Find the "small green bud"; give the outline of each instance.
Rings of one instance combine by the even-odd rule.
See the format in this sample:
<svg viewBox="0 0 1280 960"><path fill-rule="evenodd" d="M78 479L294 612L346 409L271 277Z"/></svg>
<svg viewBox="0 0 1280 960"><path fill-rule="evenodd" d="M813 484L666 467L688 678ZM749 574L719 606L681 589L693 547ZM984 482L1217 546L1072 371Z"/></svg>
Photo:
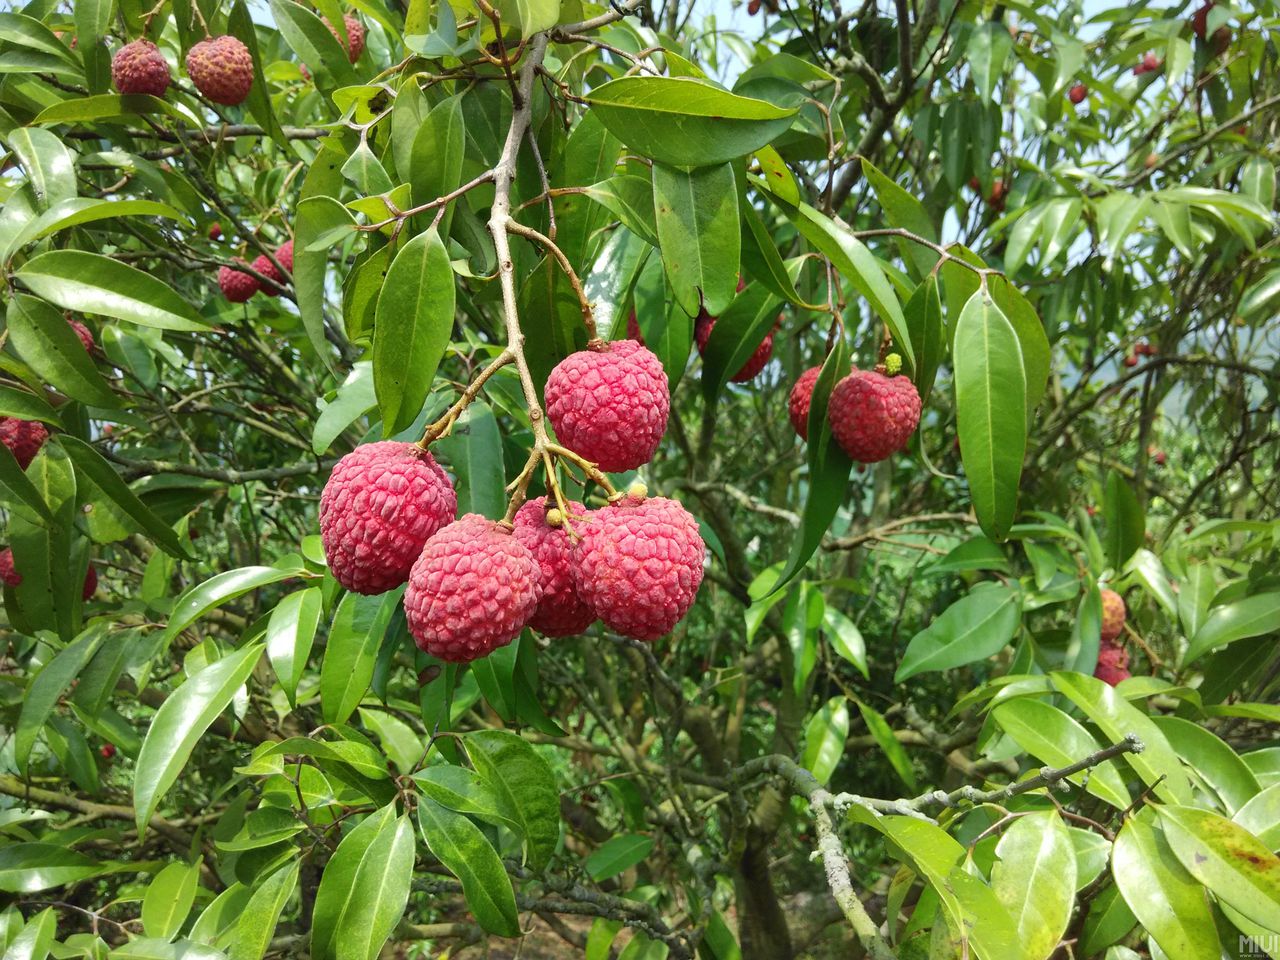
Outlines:
<svg viewBox="0 0 1280 960"><path fill-rule="evenodd" d="M885 358L884 363L887 376L895 376L902 370L902 359L898 353L889 353Z"/></svg>

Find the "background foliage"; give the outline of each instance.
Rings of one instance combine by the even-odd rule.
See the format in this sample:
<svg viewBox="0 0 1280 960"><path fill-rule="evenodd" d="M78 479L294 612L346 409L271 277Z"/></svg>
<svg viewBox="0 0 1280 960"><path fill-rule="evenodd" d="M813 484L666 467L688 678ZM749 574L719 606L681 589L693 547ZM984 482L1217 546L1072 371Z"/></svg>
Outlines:
<svg viewBox="0 0 1280 960"><path fill-rule="evenodd" d="M0 247L6 277L0 415L45 422L54 434L26 472L0 447L0 496L21 586L4 590L0 940L15 960L80 957L370 960L385 948L434 955L763 958L800 956L1206 958L1280 956L1280 748L1274 746L1279 626L1275 165L1280 119L1274 3L1191 5L766 2L744 36L693 3L354 1L369 44L353 65L324 23L342 20L337 2L33 0L0 13L0 137L7 151ZM371 438L418 438L509 343L520 358L494 375L432 448L456 479L462 509L502 517L506 485L540 442L520 374L539 392L551 367L588 337L576 282L602 336L622 336L630 309L673 383L673 421L645 482L695 512L711 550L700 598L673 636L648 646L601 632L549 643L531 633L466 669L431 661L408 638L398 596L345 596L326 571L314 520L318 493L336 457ZM866 369L894 348L927 401L920 429L903 455L856 470L829 440L825 395L850 363ZM177 68L204 29L238 36L253 52L254 86L243 108L215 108ZM215 272L294 240L295 264L284 296L226 303ZM110 53L145 33L176 69L166 98L114 94ZM1097 679L1101 583L1125 595L1133 676L1113 689ZM823 363L807 444L794 438L785 398L801 371ZM770 365L749 384L728 381L780 318ZM720 320L700 360L691 343L699 300ZM63 315L88 322L98 346L87 355ZM79 598L90 564L98 590Z"/></svg>

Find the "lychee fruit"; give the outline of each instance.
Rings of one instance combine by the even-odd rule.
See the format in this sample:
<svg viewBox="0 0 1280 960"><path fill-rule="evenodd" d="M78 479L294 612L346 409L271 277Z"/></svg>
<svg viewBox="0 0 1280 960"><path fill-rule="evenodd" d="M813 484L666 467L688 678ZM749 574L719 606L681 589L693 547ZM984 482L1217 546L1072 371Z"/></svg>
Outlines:
<svg viewBox="0 0 1280 960"><path fill-rule="evenodd" d="M987 198L988 205L994 210L999 212L1004 210L1007 196L1007 188L1003 179L998 178L993 181L991 190Z"/></svg>
<svg viewBox="0 0 1280 960"><path fill-rule="evenodd" d="M1068 98L1074 104L1078 105L1086 99L1088 94L1088 88L1084 83L1077 82L1068 90Z"/></svg>
<svg viewBox="0 0 1280 960"><path fill-rule="evenodd" d="M216 103L229 106L240 105L247 97L253 84L253 64L251 55L244 43L229 34L201 41L190 48L186 58L187 72L200 93Z"/></svg>
<svg viewBox="0 0 1280 960"><path fill-rule="evenodd" d="M670 401L667 377L659 359L649 349L631 340L617 340L570 354L552 370L545 387L547 414L561 443L606 471L619 472L637 468L651 460L666 430Z"/></svg>
<svg viewBox="0 0 1280 960"><path fill-rule="evenodd" d="M854 370L834 386L828 408L828 417L835 440L852 459L864 463L874 463L885 459L904 448L918 424L921 411L921 399L912 381L906 376L887 377L877 372Z"/></svg>
<svg viewBox="0 0 1280 960"><path fill-rule="evenodd" d="M257 257L252 264L253 269L257 271L279 286L275 287L264 284L260 285L263 292L270 296L279 296L282 288L288 285L283 276L267 256L264 254ZM289 240L275 251L275 258L287 271L292 272L293 262L293 241Z"/></svg>
<svg viewBox="0 0 1280 960"><path fill-rule="evenodd" d="M548 637L563 637L581 634L596 618L595 612L580 597L572 576L573 542L563 524L553 525L548 518L547 497L539 497L524 504L514 517L514 535L533 555L541 571L538 580L541 596L536 610L529 622L529 626ZM570 501L567 505L570 513L569 521L586 516L586 508L580 503Z"/></svg>
<svg viewBox="0 0 1280 960"><path fill-rule="evenodd" d="M164 95L171 81L170 68L156 44L146 39L140 39L129 43L119 49L114 56L111 63L112 80L115 87L121 94L147 94L159 97Z"/></svg>
<svg viewBox="0 0 1280 960"><path fill-rule="evenodd" d="M540 597L538 561L525 545L505 526L476 514L469 514L431 536L412 567L403 601L409 630L421 650L449 662L467 662L485 656L516 638L536 611Z"/></svg>
<svg viewBox="0 0 1280 960"><path fill-rule="evenodd" d="M22 581L22 575L15 570L14 558L11 548L5 547L0 552L0 582L10 587L19 587Z"/></svg>
<svg viewBox="0 0 1280 960"><path fill-rule="evenodd" d="M222 230L220 222L215 221L210 227L208 231L208 238L213 241L217 241L221 239L222 235Z"/></svg>
<svg viewBox="0 0 1280 960"><path fill-rule="evenodd" d="M782 321L780 317L778 321L769 332L741 368L730 378L732 382L743 383L754 379L763 369L771 359L774 333ZM703 355L712 332L717 322L717 318L711 316L703 310L699 313L695 326L695 338L700 356Z"/></svg>
<svg viewBox="0 0 1280 960"><path fill-rule="evenodd" d="M1101 629L1100 633L1103 643L1110 643L1120 636L1126 620L1126 607L1123 599L1119 593L1105 588L1100 591L1102 611Z"/></svg>
<svg viewBox="0 0 1280 960"><path fill-rule="evenodd" d="M1191 23L1193 32L1200 40L1204 40L1207 34L1207 16L1216 4L1213 2L1208 2L1195 10L1191 18Z"/></svg>
<svg viewBox="0 0 1280 960"><path fill-rule="evenodd" d="M109 742L106 742L100 748L100 755L105 759L109 760L113 758L116 753L117 749L115 745Z"/></svg>
<svg viewBox="0 0 1280 960"><path fill-rule="evenodd" d="M803 372L791 389L788 400L789 416L794 429L801 438L808 441L808 421L813 391L821 370L821 366L815 366Z"/></svg>
<svg viewBox="0 0 1280 960"><path fill-rule="evenodd" d="M670 632L691 607L703 577L705 549L696 520L677 501L661 497L628 497L597 510L577 528L581 538L574 551L573 576L580 595L609 629L634 639L652 641Z"/></svg>
<svg viewBox="0 0 1280 960"><path fill-rule="evenodd" d="M91 353L95 350L96 342L91 330L83 323L74 319L68 318L68 323L76 334L87 352Z"/></svg>
<svg viewBox="0 0 1280 960"><path fill-rule="evenodd" d="M1123 365L1127 368L1132 368L1137 366L1138 362L1137 356L1133 354L1128 354L1123 361Z"/></svg>
<svg viewBox="0 0 1280 960"><path fill-rule="evenodd" d="M319 508L322 541L330 571L341 585L358 594L379 594L404 583L428 539L453 519L458 505L452 482L428 451L408 442L384 441L361 445L338 461L323 489Z"/></svg>
<svg viewBox="0 0 1280 960"><path fill-rule="evenodd" d="M260 284L257 278L249 274L228 266L222 266L218 272L218 284L227 300L233 303L243 303L249 300L260 288ZM236 263L245 264L242 259L237 258Z"/></svg>
<svg viewBox="0 0 1280 960"><path fill-rule="evenodd" d="M1130 678L1131 674L1128 668L1129 658L1127 650L1122 646L1110 643L1102 643L1094 673L1094 677L1114 687L1124 680Z"/></svg>
<svg viewBox="0 0 1280 960"><path fill-rule="evenodd" d="M38 421L31 421L8 417L0 417L0 440L11 452L21 468L26 470L50 435L44 424Z"/></svg>
<svg viewBox="0 0 1280 960"><path fill-rule="evenodd" d="M1148 454L1158 466L1164 466L1167 462L1167 454L1162 450L1153 446L1148 446Z"/></svg>
<svg viewBox="0 0 1280 960"><path fill-rule="evenodd" d="M348 12L343 14L343 20L346 33L346 38L325 18L321 18L331 32L347 52L349 60L352 64L356 63L365 48L365 29L363 24L354 13Z"/></svg>
<svg viewBox="0 0 1280 960"><path fill-rule="evenodd" d="M1142 75L1149 72L1153 72L1159 69L1161 65L1161 61L1154 52L1147 52L1141 59L1138 65L1135 66L1134 71L1135 75Z"/></svg>
<svg viewBox="0 0 1280 960"><path fill-rule="evenodd" d="M1150 152L1144 159L1144 168L1148 170L1155 168L1160 163L1160 155L1154 152Z"/></svg>
<svg viewBox="0 0 1280 960"><path fill-rule="evenodd" d="M629 314L626 327L627 338L645 346L645 341L638 324L638 319L634 307Z"/></svg>
<svg viewBox="0 0 1280 960"><path fill-rule="evenodd" d="M90 564L87 570L85 579L82 588L82 600L87 601L93 596L97 589L98 583L98 575L94 566Z"/></svg>

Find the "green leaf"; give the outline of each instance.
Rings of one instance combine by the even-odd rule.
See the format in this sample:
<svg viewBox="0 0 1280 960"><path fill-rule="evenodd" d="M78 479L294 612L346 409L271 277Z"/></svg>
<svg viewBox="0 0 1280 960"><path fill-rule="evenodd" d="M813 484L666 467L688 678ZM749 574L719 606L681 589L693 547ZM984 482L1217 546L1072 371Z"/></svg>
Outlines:
<svg viewBox="0 0 1280 960"><path fill-rule="evenodd" d="M1118 743L1130 734L1136 735L1144 745L1143 752L1125 754L1127 761L1164 802L1182 803L1190 800L1190 786L1177 755L1151 719L1131 704L1112 687L1092 677L1077 673L1054 672L1051 677L1054 687L1069 698L1102 732L1113 743Z"/></svg>
<svg viewBox="0 0 1280 960"><path fill-rule="evenodd" d="M612 837L587 857L584 865L591 878L598 882L617 876L646 859L653 848L655 840L651 837L637 834L623 834Z"/></svg>
<svg viewBox="0 0 1280 960"><path fill-rule="evenodd" d="M111 865L100 863L83 854L56 844L37 842L9 842L0 848L0 891L11 893L33 893L82 881L112 871Z"/></svg>
<svg viewBox="0 0 1280 960"><path fill-rule="evenodd" d="M435 228L412 238L396 255L391 264L377 304L373 353L374 382L387 436L413 424L424 403L452 333L455 305L454 277L447 252Z"/></svg>
<svg viewBox="0 0 1280 960"><path fill-rule="evenodd" d="M5 137L27 177L35 197L38 210L45 210L77 195L76 175L71 153L54 134L38 127L18 127L9 131Z"/></svg>
<svg viewBox="0 0 1280 960"><path fill-rule="evenodd" d="M775 327L778 321L778 300L763 284L752 284L736 297L726 311L719 316L703 351L702 393L705 401L709 406L715 404L731 380Z"/></svg>
<svg viewBox="0 0 1280 960"><path fill-rule="evenodd" d="M271 92L263 73L262 58L258 45L255 26L245 0L235 0L227 19L227 33L239 39L248 49L252 63L253 79L244 107L257 121L282 150L289 151L289 143L272 107Z"/></svg>
<svg viewBox="0 0 1280 960"><path fill-rule="evenodd" d="M939 238L933 222L922 203L883 173L868 158L862 157L860 161L863 174L876 192L876 196L887 219L893 227L906 230L927 240L937 243ZM939 258L937 253L925 245L903 238L899 244L908 262L914 265L916 274L922 278L934 276L932 272Z"/></svg>
<svg viewBox="0 0 1280 960"><path fill-rule="evenodd" d="M834 651L842 658L855 666L865 678L869 678L866 656L865 641L858 627L849 617L832 605L825 605L823 617L823 629Z"/></svg>
<svg viewBox="0 0 1280 960"><path fill-rule="evenodd" d="M0 416L14 417L19 419L38 420L60 428L61 422L56 412L40 397L10 386L0 386Z"/></svg>
<svg viewBox="0 0 1280 960"><path fill-rule="evenodd" d="M186 591L176 602L162 641L163 646L167 647L185 629L210 610L252 590L298 576L302 571L298 569L281 569L276 567L255 566L226 571Z"/></svg>
<svg viewBox="0 0 1280 960"><path fill-rule="evenodd" d="M60 202L30 222L12 244L13 249L70 228L100 221L132 216L149 217L162 217L179 221L185 226L190 226L190 218L180 211L167 204L149 200L121 200L115 201L76 197Z"/></svg>
<svg viewBox="0 0 1280 960"><path fill-rule="evenodd" d="M44 726L57 703L93 656L104 636L102 628L90 628L70 645L59 651L32 678L23 696L14 739L14 753L19 772L25 777L30 754L39 733Z"/></svg>
<svg viewBox="0 0 1280 960"><path fill-rule="evenodd" d="M391 803L367 817L344 838L325 867L315 896L311 951L316 960L374 960L401 919L407 902L413 875L414 845L412 829L406 816L397 817L395 804Z"/></svg>
<svg viewBox="0 0 1280 960"><path fill-rule="evenodd" d="M990 657L1004 648L1014 636L1021 620L1021 605L1018 593L1011 588L994 584L974 591L952 604L924 630L914 636L904 652L895 676L895 682L900 683L920 673L950 669Z"/></svg>
<svg viewBox="0 0 1280 960"><path fill-rule="evenodd" d="M192 675L167 698L157 711L150 725L137 760L134 788L134 803L139 831L144 831L161 798L176 781L197 742L221 712L226 708L259 661L263 648L261 644L252 644L216 661Z"/></svg>
<svg viewBox="0 0 1280 960"><path fill-rule="evenodd" d="M171 104L157 97L139 94L131 95L99 94L93 96L72 98L46 106L32 121L32 125L90 123L95 122L123 121L136 117L157 114L181 115Z"/></svg>
<svg viewBox="0 0 1280 960"><path fill-rule="evenodd" d="M872 736L885 754L894 770L913 794L919 791L914 769L905 749L897 739L888 723L880 713L859 700L858 705L864 722Z"/></svg>
<svg viewBox="0 0 1280 960"><path fill-rule="evenodd" d="M968 300L956 324L953 348L954 375L959 441L974 508L984 532L996 540L1006 537L1015 517L1027 432L1027 413L1025 403L1027 383L1019 341L1011 323L986 292L980 289Z"/></svg>
<svg viewBox="0 0 1280 960"><path fill-rule="evenodd" d="M65 309L112 317L145 326L181 331L202 331L207 327L192 307L167 284L151 275L129 265L99 254L76 250L55 250L38 255L21 266L14 275L27 287L40 297Z"/></svg>
<svg viewBox="0 0 1280 960"><path fill-rule="evenodd" d="M1076 720L1049 703L1031 698L1017 698L999 705L993 711L993 718L1019 746L1044 764L1055 767L1063 767L1077 762L1080 758L1097 752L1100 748L1093 736ZM1068 777L1073 784L1084 785L1089 792L1120 810L1127 809L1131 800L1123 778L1112 762Z"/></svg>
<svg viewBox="0 0 1280 960"><path fill-rule="evenodd" d="M916 352L915 365L912 371L912 378L921 397L922 403L926 404L947 346L943 324L941 303L936 275L930 273L924 282L917 286L911 297L903 308L904 317L909 336Z"/></svg>
<svg viewBox="0 0 1280 960"><path fill-rule="evenodd" d="M681 171L656 162L653 167L653 199L657 230L663 262L673 295L686 314L693 316L703 307L711 316L719 316L734 300L740 266L741 231L737 203L738 194L732 165L728 163Z"/></svg>
<svg viewBox="0 0 1280 960"><path fill-rule="evenodd" d="M272 613L267 626L265 643L268 657L291 706L296 706L296 690L305 670L317 629L322 608L322 593L320 587L311 587L290 594L281 600Z"/></svg>
<svg viewBox="0 0 1280 960"><path fill-rule="evenodd" d="M632 150L666 165L688 167L715 166L753 152L770 142L789 127L797 110L778 107L763 100L739 96L697 79L633 75L613 80L594 88L586 97L593 112L610 132Z"/></svg>
<svg viewBox="0 0 1280 960"><path fill-rule="evenodd" d="M410 179L414 206L431 202L452 192L461 184L465 147L465 129L460 95L445 100L433 107L419 126L411 148L411 167L401 174L401 179ZM442 236L448 236L452 215L452 203L441 214L439 231Z"/></svg>
<svg viewBox="0 0 1280 960"><path fill-rule="evenodd" d="M1275 851L1280 848L1280 783L1274 783L1252 798L1235 813L1233 820L1261 840L1268 849Z"/></svg>
<svg viewBox="0 0 1280 960"><path fill-rule="evenodd" d="M178 559L195 559L175 531L141 501L109 463L90 444L68 435L60 435L58 441L79 472L85 475L100 490L166 553Z"/></svg>
<svg viewBox="0 0 1280 960"><path fill-rule="evenodd" d="M509 819L503 812L496 793L478 773L466 767L449 764L436 764L412 776L424 794L448 809L473 816L485 822L508 827L513 830L519 830L519 825Z"/></svg>
<svg viewBox="0 0 1280 960"><path fill-rule="evenodd" d="M347 592L336 611L328 636L321 669L320 690L323 717L326 723L345 723L358 706L371 683L378 652L392 615L401 597L397 590L373 597Z"/></svg>
<svg viewBox="0 0 1280 960"><path fill-rule="evenodd" d="M520 935L520 927L512 884L497 853L479 828L464 816L440 805L429 797L421 796L417 808L420 831L432 854L461 881L467 905L483 930L499 936L515 937Z"/></svg>
<svg viewBox="0 0 1280 960"><path fill-rule="evenodd" d="M1204 654L1217 647L1226 645L1242 639L1273 633L1280 631L1280 592L1270 592L1252 596L1214 608L1207 619L1190 641L1183 662L1184 668Z"/></svg>
<svg viewBox="0 0 1280 960"><path fill-rule="evenodd" d="M270 0L272 17L281 35L303 63L308 66L320 88L327 91L357 83L358 79L345 51L339 41L317 15L292 0Z"/></svg>
<svg viewBox="0 0 1280 960"><path fill-rule="evenodd" d="M1219 797L1228 815L1233 814L1242 807L1261 790L1261 786L1251 770L1229 745L1209 730L1188 720L1172 716L1155 716L1152 720L1165 736L1172 748Z"/></svg>
<svg viewBox="0 0 1280 960"><path fill-rule="evenodd" d="M1243 827L1210 811L1198 808L1177 806L1157 806L1157 810L1169 845L1187 872L1206 887L1219 899L1267 930L1280 931L1280 859Z"/></svg>
<svg viewBox="0 0 1280 960"><path fill-rule="evenodd" d="M444 455L457 478L458 515L477 513L495 520L503 519L507 503L505 488L506 481L501 433L492 409L485 402L477 400L472 402L457 420L450 435L435 442L432 447Z"/></svg>
<svg viewBox="0 0 1280 960"><path fill-rule="evenodd" d="M354 741L327 741L304 737L295 737L274 744L259 754L258 760L267 760L276 756L305 756L345 764L363 777L376 780L389 777L384 758L370 744Z"/></svg>
<svg viewBox="0 0 1280 960"><path fill-rule="evenodd" d="M1065 824L1055 810L1030 813L1015 820L1004 833L996 847L997 860L991 871L991 885L998 899L1011 916L1025 957L1045 958L1051 955L1065 932L1074 906L1077 868L1075 851Z"/></svg>
<svg viewBox="0 0 1280 960"><path fill-rule="evenodd" d="M519 25L521 37L529 38L538 32L554 27L559 22L561 6L560 0L496 0L495 6L505 23Z"/></svg>
<svg viewBox="0 0 1280 960"><path fill-rule="evenodd" d="M144 934L148 937L169 941L176 937L187 918L194 903L200 872L200 865L175 862L169 864L154 877L148 886L142 902L141 917Z"/></svg>
<svg viewBox="0 0 1280 960"><path fill-rule="evenodd" d="M1006 24L997 18L979 24L970 35L967 51L971 73L980 97L988 100L994 97L997 80L1003 75L1005 62L1013 47L1013 41Z"/></svg>
<svg viewBox="0 0 1280 960"><path fill-rule="evenodd" d="M463 744L472 765L494 791L505 816L518 825L526 846L526 855L530 869L538 873L545 867L559 839L559 798L554 775L548 763L521 736L505 731L487 730L466 734Z"/></svg>
<svg viewBox="0 0 1280 960"><path fill-rule="evenodd" d="M582 188L586 196L617 216L620 222L629 230L653 246L659 246L658 231L654 206L654 189L651 181L638 176L622 174Z"/></svg>
<svg viewBox="0 0 1280 960"><path fill-rule="evenodd" d="M353 423L376 405L371 362L366 360L355 362L334 398L323 405L313 427L312 452L318 455L324 454L338 437ZM298 276L295 257L295 283Z"/></svg>
<svg viewBox="0 0 1280 960"><path fill-rule="evenodd" d="M16 921L8 920L6 934L0 941L5 945L5 960L47 960L56 932L57 916L52 906L31 916L23 925L21 914L12 905L6 912L12 911L11 917L16 915ZM14 937L15 926L20 929Z"/></svg>
<svg viewBox="0 0 1280 960"><path fill-rule="evenodd" d="M809 413L807 453L809 480L800 526L789 557L770 592L775 593L787 585L803 569L818 547L844 501L852 461L833 439L827 415L828 402L832 388L850 370L845 338L837 338L836 343L824 362L812 393Z"/></svg>
<svg viewBox="0 0 1280 960"><path fill-rule="evenodd" d="M1142 544L1145 532L1145 515L1134 491L1114 469L1108 472L1104 496L1104 514L1106 521L1105 545L1109 564L1119 570Z"/></svg>
<svg viewBox="0 0 1280 960"><path fill-rule="evenodd" d="M383 750L402 774L409 774L423 759L425 751L424 742L417 732L406 723L390 713L360 707L359 714L362 724L373 731L377 735Z"/></svg>
<svg viewBox="0 0 1280 960"><path fill-rule="evenodd" d="M298 202L292 276L299 310L312 345L320 356L327 358L328 350L323 328L325 297L324 287L330 248L311 249L320 237L330 235L336 228L349 225L354 226L355 221L351 214L342 204L328 196L306 196ZM334 162L328 150L322 150L317 159L317 164Z"/></svg>
<svg viewBox="0 0 1280 960"><path fill-rule="evenodd" d="M805 729L804 748L800 765L810 772L819 783L825 786L829 782L843 755L849 729L849 717L847 699L841 695L830 699L810 719Z"/></svg>
<svg viewBox="0 0 1280 960"><path fill-rule="evenodd" d="M1220 945L1209 907L1202 888L1182 867L1162 832L1154 829L1148 816L1131 817L1119 832L1112 852L1112 872L1121 894L1133 913L1171 960L1202 960L1220 955Z"/></svg>
<svg viewBox="0 0 1280 960"><path fill-rule="evenodd" d="M229 960L261 960L275 935L281 914L297 886L299 871L299 860L290 860L287 864L272 873L254 888L239 916L228 952Z"/></svg>

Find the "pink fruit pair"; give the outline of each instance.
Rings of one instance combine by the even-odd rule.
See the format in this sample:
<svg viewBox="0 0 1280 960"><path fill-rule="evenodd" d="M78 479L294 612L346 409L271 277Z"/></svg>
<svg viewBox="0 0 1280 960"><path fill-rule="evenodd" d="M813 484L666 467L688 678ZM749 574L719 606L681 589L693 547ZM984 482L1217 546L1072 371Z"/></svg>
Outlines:
<svg viewBox="0 0 1280 960"><path fill-rule="evenodd" d="M829 399L827 414L835 440L851 459L863 463L879 462L904 448L918 425L921 412L921 399L912 381L906 376L887 376L875 371L853 370L835 385ZM808 440L808 420L813 390L820 372L819 366L804 371L793 387L789 397L789 414L793 427L801 438Z"/></svg>

